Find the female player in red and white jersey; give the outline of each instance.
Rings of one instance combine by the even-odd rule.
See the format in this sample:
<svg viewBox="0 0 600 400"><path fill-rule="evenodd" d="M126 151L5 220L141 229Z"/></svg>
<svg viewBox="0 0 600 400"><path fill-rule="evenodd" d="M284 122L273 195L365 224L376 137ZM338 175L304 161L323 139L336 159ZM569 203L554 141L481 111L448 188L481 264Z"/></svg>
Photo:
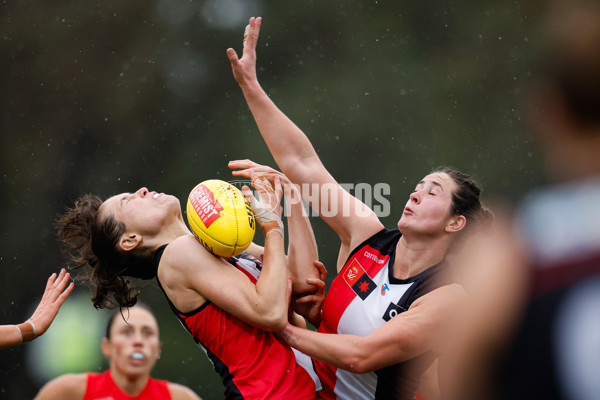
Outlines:
<svg viewBox="0 0 600 400"><path fill-rule="evenodd" d="M316 257L316 245L307 217L292 210L288 218L288 231L292 244L286 258L280 202L282 193L280 180L285 178L267 167L265 172L252 177L253 184L260 196L258 202L247 187L241 188L247 200L251 200L258 227L262 228L265 238L264 248L253 243L245 252L235 257L224 258L213 255L198 242L184 222L180 202L176 197L142 188L135 192L116 195L104 201L93 195L84 195L59 219L59 234L72 264L88 274L88 280L96 290L92 301L97 308L112 306L129 307L135 304L137 294L127 278L156 279L172 309L198 345L202 346L224 383L226 399L279 400L311 400L320 384L308 357L291 348L277 337L275 332L284 328L287 322L290 291L293 285L288 276L308 276L307 273L289 273L306 265L313 270L312 260ZM295 288L302 289L301 281Z"/></svg>
<svg viewBox="0 0 600 400"><path fill-rule="evenodd" d="M449 168L435 170L419 181L405 206L396 229L386 230L372 209L345 191L327 171L306 135L280 111L260 86L256 73L256 47L262 18L251 18L241 59L232 48L227 50L235 78L240 86L262 136L281 170L296 185L312 187L312 195L303 191L303 196L339 236L341 243L337 265L337 274L323 303L322 318L311 322L318 326L318 333L289 325L282 334L289 344L317 360L316 367L323 386L318 396L327 399L413 399L422 374L442 351L442 345L459 304L465 299L463 287L453 283L448 273L446 258L458 240L480 220L490 221L491 213L480 205L480 189L469 176ZM249 176L254 169L245 161L233 161L229 166L246 169L238 175Z"/></svg>

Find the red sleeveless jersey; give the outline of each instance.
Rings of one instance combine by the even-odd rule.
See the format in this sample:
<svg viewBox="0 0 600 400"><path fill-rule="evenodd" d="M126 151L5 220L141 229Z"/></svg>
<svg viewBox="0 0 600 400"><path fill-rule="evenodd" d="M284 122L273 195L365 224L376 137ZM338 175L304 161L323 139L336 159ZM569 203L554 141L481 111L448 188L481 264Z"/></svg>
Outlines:
<svg viewBox="0 0 600 400"><path fill-rule="evenodd" d="M291 348L277 337L275 333L259 329L235 317L208 301L196 310L186 313L177 310L164 291L157 278L160 287L167 298L172 310L186 329L203 349L219 374L225 387L225 400L311 400L315 398L315 390L319 390L321 386L313 367L312 360L307 356ZM235 257L225 258L231 265L244 273L255 284L262 268L259 260L245 252Z"/></svg>
<svg viewBox="0 0 600 400"><path fill-rule="evenodd" d="M103 373L87 373L87 385L85 394L82 400L171 400L171 395L169 390L167 381L154 379L149 377L146 386L138 396L130 396L122 391L115 383L109 371L108 370Z"/></svg>

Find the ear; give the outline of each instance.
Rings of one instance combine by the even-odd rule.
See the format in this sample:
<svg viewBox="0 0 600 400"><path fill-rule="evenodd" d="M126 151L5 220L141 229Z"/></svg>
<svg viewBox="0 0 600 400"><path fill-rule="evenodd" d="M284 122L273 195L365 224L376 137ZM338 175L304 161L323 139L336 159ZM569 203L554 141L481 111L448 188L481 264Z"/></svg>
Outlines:
<svg viewBox="0 0 600 400"><path fill-rule="evenodd" d="M110 358L110 344L107 338L105 338L107 337L103 338L101 344L101 348L102 352L105 357Z"/></svg>
<svg viewBox="0 0 600 400"><path fill-rule="evenodd" d="M130 251L136 248L142 241L142 236L138 234L132 233L124 233L121 237L119 243L120 248L124 251Z"/></svg>
<svg viewBox="0 0 600 400"><path fill-rule="evenodd" d="M466 218L462 215L455 215L457 216L452 216L450 220L446 226L445 229L446 232L451 233L457 232L463 229L466 225Z"/></svg>

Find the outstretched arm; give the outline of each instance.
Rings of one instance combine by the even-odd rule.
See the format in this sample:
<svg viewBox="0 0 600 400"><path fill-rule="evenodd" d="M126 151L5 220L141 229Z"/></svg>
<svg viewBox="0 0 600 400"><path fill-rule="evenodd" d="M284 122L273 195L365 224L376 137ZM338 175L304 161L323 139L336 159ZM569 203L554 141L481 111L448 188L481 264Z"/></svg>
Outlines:
<svg viewBox="0 0 600 400"><path fill-rule="evenodd" d="M236 160L229 163L229 168L238 169L231 172L235 176L241 176L251 179L255 176L264 176L273 184L274 177L278 177L283 187L285 202L285 207L284 211L287 218L288 242L288 250L287 255L288 267L292 281L292 292L296 294L312 292L319 289L306 281L311 278L319 278L319 270L313 266L313 261L318 259L317 245L307 212L304 208L300 191L285 175L269 166L258 164L250 160Z"/></svg>
<svg viewBox="0 0 600 400"><path fill-rule="evenodd" d="M231 64L234 76L240 86L259 129L276 162L283 172L294 183L301 186L302 195L324 220L340 237L344 251L340 256L340 260L354 247L383 227L375 213L364 204L344 190L327 171L307 137L271 100L260 86L256 73L256 47L261 24L261 18L250 18L247 38L244 42L243 55L239 59L234 49L228 49L227 54Z"/></svg>
<svg viewBox="0 0 600 400"><path fill-rule="evenodd" d="M54 272L49 278L42 298L38 306L32 316L25 322L18 325L4 325L0 326L0 349L14 346L24 342L28 342L45 333L56 316L60 308L75 286L72 282L67 286L71 275L62 268L58 276Z"/></svg>
<svg viewBox="0 0 600 400"><path fill-rule="evenodd" d="M448 334L449 325L452 321L452 310L456 309L457 302L464 298L464 292L459 285L450 285L438 289L422 297L407 311L396 316L368 335L363 337L349 334L332 334L320 333L288 325L281 334L285 341L291 346L320 361L354 373L365 373L408 360L428 351L438 353L443 351L442 345Z"/></svg>

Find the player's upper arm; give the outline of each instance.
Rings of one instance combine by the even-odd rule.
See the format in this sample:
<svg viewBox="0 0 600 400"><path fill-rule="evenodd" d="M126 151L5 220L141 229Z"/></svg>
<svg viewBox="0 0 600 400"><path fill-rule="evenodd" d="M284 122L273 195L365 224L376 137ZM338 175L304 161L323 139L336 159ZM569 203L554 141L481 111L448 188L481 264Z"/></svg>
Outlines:
<svg viewBox="0 0 600 400"><path fill-rule="evenodd" d="M264 253L264 247L252 242L249 246L245 251L251 255L261 261L261 257Z"/></svg>
<svg viewBox="0 0 600 400"><path fill-rule="evenodd" d="M168 246L163 255L165 261L164 270L162 263L159 269L159 277L171 300L180 311L185 312L195 309L194 297L209 301L225 311L248 323L261 329L272 330L274 325L280 326L281 319L285 319L287 307L281 307L281 311L259 293L255 284L241 271L209 253L196 239L190 236L185 236L177 239ZM280 268L287 268L284 264Z"/></svg>
<svg viewBox="0 0 600 400"><path fill-rule="evenodd" d="M45 384L34 399L35 400L80 400L84 397L87 385L87 374L68 374L57 378Z"/></svg>
<svg viewBox="0 0 600 400"><path fill-rule="evenodd" d="M172 400L202 400L196 393L189 388L185 386L175 383L169 382L168 385L171 394Z"/></svg>

